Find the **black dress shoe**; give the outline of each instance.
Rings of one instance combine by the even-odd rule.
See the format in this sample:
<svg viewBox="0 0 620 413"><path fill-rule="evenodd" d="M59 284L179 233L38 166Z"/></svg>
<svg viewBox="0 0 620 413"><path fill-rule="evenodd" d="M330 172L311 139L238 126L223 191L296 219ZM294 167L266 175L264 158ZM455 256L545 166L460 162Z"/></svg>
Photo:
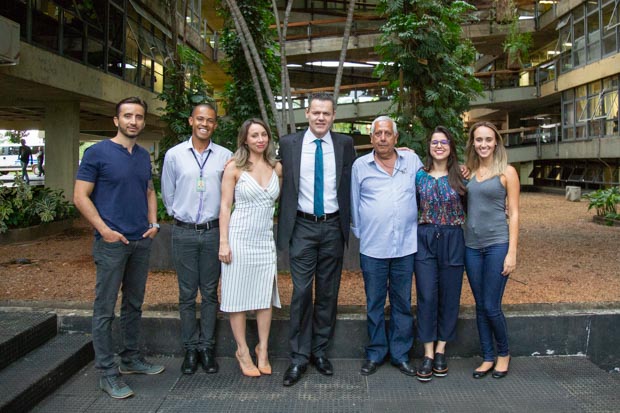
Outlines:
<svg viewBox="0 0 620 413"><path fill-rule="evenodd" d="M306 370L306 365L291 364L286 371L284 375L283 384L285 386L291 386L298 382L301 378L303 374Z"/></svg>
<svg viewBox="0 0 620 413"><path fill-rule="evenodd" d="M381 363L370 360L366 360L363 364L360 371L360 374L366 376L373 374L376 372Z"/></svg>
<svg viewBox="0 0 620 413"><path fill-rule="evenodd" d="M317 357L312 359L312 361L316 368L318 372L324 375L329 376L333 375L333 367L331 362L325 357Z"/></svg>
<svg viewBox="0 0 620 413"><path fill-rule="evenodd" d="M202 349L198 351L198 356L201 364L205 372L210 374L218 372L219 367L217 362L215 358L214 351L211 349Z"/></svg>
<svg viewBox="0 0 620 413"><path fill-rule="evenodd" d="M422 382L427 382L431 380L433 375L433 359L429 357L424 357L422 363L417 371L417 379Z"/></svg>
<svg viewBox="0 0 620 413"><path fill-rule="evenodd" d="M392 365L399 368L400 372L406 375L411 376L416 376L417 371L414 365L408 360L401 363L392 363Z"/></svg>
<svg viewBox="0 0 620 413"><path fill-rule="evenodd" d="M438 377L443 377L447 375L448 371L448 367L446 359L445 354L441 353L435 353L433 364L433 374Z"/></svg>
<svg viewBox="0 0 620 413"><path fill-rule="evenodd" d="M184 360L181 367L182 374L194 374L197 369L198 359L196 350L187 350L185 354Z"/></svg>

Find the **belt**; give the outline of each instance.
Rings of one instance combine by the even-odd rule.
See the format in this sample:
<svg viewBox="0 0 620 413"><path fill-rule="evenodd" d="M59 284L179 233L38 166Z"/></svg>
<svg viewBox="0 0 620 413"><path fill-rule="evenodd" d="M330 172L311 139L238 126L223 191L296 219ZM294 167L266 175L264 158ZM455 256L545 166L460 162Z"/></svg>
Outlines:
<svg viewBox="0 0 620 413"><path fill-rule="evenodd" d="M219 218L202 224L187 223L177 220L175 220L175 225L176 225L183 228L193 229L197 231L205 230L209 230L215 228L219 228Z"/></svg>
<svg viewBox="0 0 620 413"><path fill-rule="evenodd" d="M316 222L323 221L339 216L339 211L332 213L325 214L321 216L317 216L313 214L306 213L298 210L297 212L297 216L302 218Z"/></svg>

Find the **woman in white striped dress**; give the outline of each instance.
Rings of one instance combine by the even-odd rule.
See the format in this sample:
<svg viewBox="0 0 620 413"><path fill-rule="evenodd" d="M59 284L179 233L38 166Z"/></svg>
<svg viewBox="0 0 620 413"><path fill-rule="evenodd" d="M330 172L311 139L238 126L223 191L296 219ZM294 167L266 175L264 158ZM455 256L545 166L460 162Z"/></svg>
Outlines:
<svg viewBox="0 0 620 413"><path fill-rule="evenodd" d="M277 261L273 230L273 218L276 200L279 196L282 177L282 166L276 161L272 136L267 125L259 119L249 119L240 127L238 138L238 148L233 157L233 161L226 166L222 181L222 194L220 214L220 242L219 257L222 263L221 311L230 313L230 323L237 345L236 356L244 375L253 377L272 373L268 358L268 341L272 315L272 306L281 307L277 286ZM256 310L259 340L255 349L258 368L252 360L246 340L246 311ZM234 210L231 215L233 200Z"/></svg>

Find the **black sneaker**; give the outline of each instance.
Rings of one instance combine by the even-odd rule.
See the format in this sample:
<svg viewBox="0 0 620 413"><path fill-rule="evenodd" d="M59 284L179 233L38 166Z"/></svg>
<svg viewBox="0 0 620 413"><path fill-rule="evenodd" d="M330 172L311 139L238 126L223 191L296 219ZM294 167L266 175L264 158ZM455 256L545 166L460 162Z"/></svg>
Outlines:
<svg viewBox="0 0 620 413"><path fill-rule="evenodd" d="M448 372L448 367L446 359L445 354L441 353L435 353L432 369L433 369L433 374L438 377L445 377Z"/></svg>
<svg viewBox="0 0 620 413"><path fill-rule="evenodd" d="M428 357L424 357L421 365L417 370L417 379L422 382L427 382L432 379L433 371L433 359Z"/></svg>

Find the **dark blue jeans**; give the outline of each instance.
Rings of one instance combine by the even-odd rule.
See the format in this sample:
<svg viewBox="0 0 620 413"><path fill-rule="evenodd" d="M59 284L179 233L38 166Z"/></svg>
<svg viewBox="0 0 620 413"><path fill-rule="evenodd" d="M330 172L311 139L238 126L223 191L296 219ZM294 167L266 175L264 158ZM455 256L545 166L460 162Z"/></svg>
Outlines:
<svg viewBox="0 0 620 413"><path fill-rule="evenodd" d="M418 250L415 256L415 277L417 297L417 316L418 338L423 344L439 340L448 342L456 339L456 331L460 306L460 300L463 278L465 254L465 247L462 228L457 225L444 225L424 224L418 226Z"/></svg>
<svg viewBox="0 0 620 413"><path fill-rule="evenodd" d="M366 358L376 362L382 362L389 352L392 363L401 363L409 360L409 352L413 344L414 333L413 324L413 316L411 312L411 294L414 263L414 254L396 258L379 259L360 254L360 262L363 273L367 303L367 326L369 338L369 343L366 349ZM388 291L390 300L390 311L389 338L386 334L384 308Z"/></svg>
<svg viewBox="0 0 620 413"><path fill-rule="evenodd" d="M92 323L93 343L95 351L95 368L102 370L105 375L118 375L118 365L114 359L115 349L112 338L112 323L115 317L114 311L119 290L122 291L120 326L122 345L121 357L123 361L129 361L140 357L138 342L140 334L141 308L144 298L152 240L148 238L136 241L130 241L127 246L121 242L108 243L102 240L95 240L93 248L93 255L96 266L96 284Z"/></svg>
<svg viewBox="0 0 620 413"><path fill-rule="evenodd" d="M492 245L481 249L466 248L465 263L469 283L475 299L476 307L476 316L483 361L495 361L495 345L498 356L508 356L509 352L506 321L501 308L502 299L508 277L501 274L508 249L508 243Z"/></svg>
<svg viewBox="0 0 620 413"><path fill-rule="evenodd" d="M215 333L218 304L218 297L217 292L221 269L221 264L218 257L219 247L219 228L198 231L191 228L184 228L174 225L172 231L172 248L174 264L177 273L179 289L179 306L183 346L185 350L202 349L215 349ZM201 293L200 322L196 318L196 299L199 288Z"/></svg>
<svg viewBox="0 0 620 413"><path fill-rule="evenodd" d="M30 182L28 174L28 162L26 162L20 161L22 174L22 177L25 182L28 183Z"/></svg>

